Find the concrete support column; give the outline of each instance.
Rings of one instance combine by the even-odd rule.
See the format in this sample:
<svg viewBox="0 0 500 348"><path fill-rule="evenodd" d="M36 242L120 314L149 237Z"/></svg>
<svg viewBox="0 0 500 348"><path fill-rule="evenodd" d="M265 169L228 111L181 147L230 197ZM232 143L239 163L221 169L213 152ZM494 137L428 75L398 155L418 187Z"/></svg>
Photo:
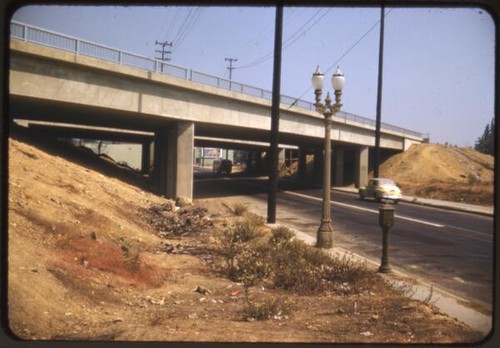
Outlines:
<svg viewBox="0 0 500 348"><path fill-rule="evenodd" d="M193 170L192 157L194 146L194 122L181 122L169 130L169 139L167 173L167 192L168 196L173 198L180 197L185 197L193 200Z"/></svg>
<svg viewBox="0 0 500 348"><path fill-rule="evenodd" d="M154 158L153 185L158 189L159 193L173 199L180 196L193 199L193 170L192 157L194 145L194 122L180 122L171 127L161 129L155 133Z"/></svg>
<svg viewBox="0 0 500 348"><path fill-rule="evenodd" d="M337 186L343 186L344 184L344 149L337 147L335 149L334 147L335 155L335 168L334 185Z"/></svg>
<svg viewBox="0 0 500 348"><path fill-rule="evenodd" d="M307 178L307 152L304 148L300 147L299 146L298 155L298 178L301 180L306 180Z"/></svg>
<svg viewBox="0 0 500 348"><path fill-rule="evenodd" d="M248 151L247 155L246 164L246 172L248 173L252 173L253 170L252 165L253 157L253 153L252 151Z"/></svg>
<svg viewBox="0 0 500 348"><path fill-rule="evenodd" d="M357 149L356 154L356 168L355 183L356 187L365 186L368 182L369 151L368 146L362 146Z"/></svg>
<svg viewBox="0 0 500 348"><path fill-rule="evenodd" d="M156 191L160 194L165 195L167 194L166 185L166 178L167 154L166 150L167 146L168 130L169 129L163 128L159 129L155 132L153 150L153 163L152 178L151 182L154 189Z"/></svg>
<svg viewBox="0 0 500 348"><path fill-rule="evenodd" d="M144 174L150 174L151 158L151 149L152 141L146 141L142 143L141 164L141 173Z"/></svg>

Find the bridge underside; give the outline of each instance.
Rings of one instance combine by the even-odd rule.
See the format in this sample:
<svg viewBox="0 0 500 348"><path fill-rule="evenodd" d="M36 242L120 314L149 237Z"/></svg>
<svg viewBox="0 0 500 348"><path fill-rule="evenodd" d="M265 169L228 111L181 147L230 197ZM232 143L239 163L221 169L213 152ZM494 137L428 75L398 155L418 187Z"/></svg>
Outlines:
<svg viewBox="0 0 500 348"><path fill-rule="evenodd" d="M153 133L160 127L169 127L180 121L154 115L93 107L86 105L66 103L55 101L12 95L9 100L10 118L71 124L86 126L105 127L124 130L149 132ZM247 142L250 147L252 142L269 143L270 131L253 129L250 131L244 128L228 125L203 122L196 122L195 136L200 137L226 139ZM280 133L280 143L287 145L322 145L322 140L303 136L299 134Z"/></svg>
<svg viewBox="0 0 500 348"><path fill-rule="evenodd" d="M213 147L253 151L255 158L260 158L260 154L268 150L270 132L261 130L246 131L244 128L211 123L182 121L151 115L100 108L56 101L11 95L9 102L10 118L17 120L25 120L31 130L50 138L77 138L141 144L142 148L142 172L149 174L153 190L168 197L174 198L180 196L192 198L193 178L192 160L194 147ZM357 186L364 185L368 179L370 153L368 146L356 146L333 141L332 183L340 186L346 183L353 183ZM318 139L312 139L296 134L280 133L280 148L293 148L299 163L299 178L321 182L323 154L323 142ZM307 170L306 162L309 156L315 159L312 170Z"/></svg>

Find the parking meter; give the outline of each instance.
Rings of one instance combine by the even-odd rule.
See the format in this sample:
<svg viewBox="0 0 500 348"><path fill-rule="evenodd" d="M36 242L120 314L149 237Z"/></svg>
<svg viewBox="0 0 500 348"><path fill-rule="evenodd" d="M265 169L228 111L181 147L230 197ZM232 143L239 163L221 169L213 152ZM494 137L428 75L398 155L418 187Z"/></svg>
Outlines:
<svg viewBox="0 0 500 348"><path fill-rule="evenodd" d="M389 261L388 249L389 245L389 240L388 242L389 234L389 229L393 227L394 221L394 216L395 210L394 206L386 203L383 203L379 208L379 224L382 229L383 234L382 249L382 255L381 264L377 272L384 273L391 273L392 271Z"/></svg>
<svg viewBox="0 0 500 348"><path fill-rule="evenodd" d="M394 206L386 203L382 204L379 208L379 225L384 229L388 229L392 228L394 221L394 214L395 210Z"/></svg>

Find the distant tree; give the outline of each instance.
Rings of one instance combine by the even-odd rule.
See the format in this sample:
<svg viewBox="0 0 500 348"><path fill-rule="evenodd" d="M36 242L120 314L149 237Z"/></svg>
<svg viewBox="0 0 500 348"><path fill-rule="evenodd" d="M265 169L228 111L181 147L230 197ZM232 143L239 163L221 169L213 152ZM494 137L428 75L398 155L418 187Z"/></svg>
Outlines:
<svg viewBox="0 0 500 348"><path fill-rule="evenodd" d="M484 131L483 135L481 136L476 140L474 148L478 151L487 154L493 155L494 153L494 147L495 129L495 125L494 118L493 118L490 124L487 124Z"/></svg>

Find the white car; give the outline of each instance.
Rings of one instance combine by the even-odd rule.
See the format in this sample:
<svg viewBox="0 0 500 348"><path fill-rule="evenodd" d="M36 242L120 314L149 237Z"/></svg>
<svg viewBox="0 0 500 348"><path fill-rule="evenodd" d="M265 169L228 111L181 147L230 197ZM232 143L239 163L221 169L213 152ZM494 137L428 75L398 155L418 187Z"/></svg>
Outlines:
<svg viewBox="0 0 500 348"><path fill-rule="evenodd" d="M393 180L384 178L372 178L368 183L368 185L359 189L359 195L361 200L367 197L373 198L377 201L381 201L383 199L391 200L396 204L402 196L400 188L396 186Z"/></svg>

